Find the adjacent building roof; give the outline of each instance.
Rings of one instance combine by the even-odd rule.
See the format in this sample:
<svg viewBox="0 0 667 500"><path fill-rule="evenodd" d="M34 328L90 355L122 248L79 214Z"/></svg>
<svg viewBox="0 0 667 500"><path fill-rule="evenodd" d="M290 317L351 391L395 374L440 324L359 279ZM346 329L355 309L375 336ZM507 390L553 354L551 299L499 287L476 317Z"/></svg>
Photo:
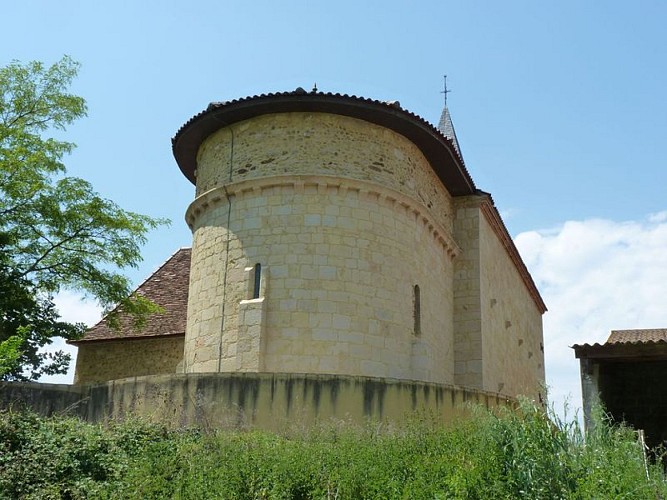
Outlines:
<svg viewBox="0 0 667 500"><path fill-rule="evenodd" d="M604 344L585 344L571 346L575 351L575 357L582 358L616 359L620 360L624 359L659 360L667 359L667 329L634 329L632 330L612 330L610 336Z"/></svg>
<svg viewBox="0 0 667 500"><path fill-rule="evenodd" d="M667 341L667 329L635 329L633 330L612 330L610 335L605 344L637 343L642 343Z"/></svg>
<svg viewBox="0 0 667 500"><path fill-rule="evenodd" d="M460 155L458 145L441 131L422 118L402 108L397 101L385 102L336 93L308 92L298 87L296 91L258 95L220 103L211 103L208 108L191 118L176 134L172 140L173 153L183 174L194 184L195 180L196 156L202 142L211 134L223 127L258 116L275 113L300 112L316 112L336 114L356 118L388 128L406 137L419 148L447 189L454 196L475 194L476 188Z"/></svg>
<svg viewBox="0 0 667 500"><path fill-rule="evenodd" d="M85 344L89 342L165 336L170 335L184 335L186 324L191 252L191 248L181 248L136 289L135 293L142 295L164 308L164 312L151 315L142 329L137 330L132 327L131 317L121 312L121 331L112 330L103 319L87 331L82 339L69 342L76 345Z"/></svg>

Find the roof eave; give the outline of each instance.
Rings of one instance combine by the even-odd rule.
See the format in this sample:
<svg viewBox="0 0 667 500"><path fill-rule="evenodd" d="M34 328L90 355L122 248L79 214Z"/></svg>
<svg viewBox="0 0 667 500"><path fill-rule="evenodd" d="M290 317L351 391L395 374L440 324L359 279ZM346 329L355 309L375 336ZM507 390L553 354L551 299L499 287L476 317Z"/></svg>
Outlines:
<svg viewBox="0 0 667 500"><path fill-rule="evenodd" d="M607 344L591 344L575 345L571 346L575 352L575 357L579 359L594 359L614 361L644 361L667 360L667 342L663 341L649 341L647 342L634 342Z"/></svg>
<svg viewBox="0 0 667 500"><path fill-rule="evenodd" d="M422 152L451 195L456 196L473 194L476 189L473 181L450 139L444 137L439 130L422 118L405 110L395 103L388 103L346 95L326 93L295 92L255 96L220 104L212 103L208 108L192 118L180 129L172 140L173 153L183 174L194 184L195 180L196 157L200 146L209 135L222 128L254 117L269 114L295 112L312 112L338 114L364 120L387 128L404 136L416 145Z"/></svg>
<svg viewBox="0 0 667 500"><path fill-rule="evenodd" d="M141 335L119 336L116 338L109 337L88 339L84 338L76 340L67 340L66 343L70 345L78 346L93 344L126 341L154 339L160 339L170 337L184 337L185 332L181 331L182 332L174 332L151 335Z"/></svg>

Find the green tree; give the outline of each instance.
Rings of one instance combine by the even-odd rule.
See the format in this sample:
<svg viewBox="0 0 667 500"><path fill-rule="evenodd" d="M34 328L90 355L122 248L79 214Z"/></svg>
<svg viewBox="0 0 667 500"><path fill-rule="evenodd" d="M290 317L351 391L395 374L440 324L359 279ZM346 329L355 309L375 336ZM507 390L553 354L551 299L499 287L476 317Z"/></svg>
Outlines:
<svg viewBox="0 0 667 500"><path fill-rule="evenodd" d="M40 352L40 348L50 343L54 337L77 338L86 329L84 324L71 324L60 320L54 304L49 296L36 292L35 288L27 279L18 277L16 272L12 268L7 252L0 249L0 340L0 370L1 378L12 380L24 380L35 379L42 375L61 373L67 370L70 359L69 355L63 351L49 352Z"/></svg>
<svg viewBox="0 0 667 500"><path fill-rule="evenodd" d="M136 267L141 260L140 247L145 241L148 231L168 221L123 210L113 202L100 196L86 180L68 176L63 158L75 148L73 143L53 138L54 132L61 131L86 114L85 100L67 91L80 66L67 56L48 68L38 61L25 64L13 62L0 70L0 298L0 364L0 378L11 379L36 378L45 373L63 373L67 367L67 356L43 357L36 350L56 335L71 339L81 334L83 327L60 322L51 296L63 288L79 291L95 299L108 311L116 306L135 317L135 326L140 327L148 315L159 309L141 296L131 296L131 282L119 272L126 267ZM111 314L108 321L117 326L117 315Z"/></svg>

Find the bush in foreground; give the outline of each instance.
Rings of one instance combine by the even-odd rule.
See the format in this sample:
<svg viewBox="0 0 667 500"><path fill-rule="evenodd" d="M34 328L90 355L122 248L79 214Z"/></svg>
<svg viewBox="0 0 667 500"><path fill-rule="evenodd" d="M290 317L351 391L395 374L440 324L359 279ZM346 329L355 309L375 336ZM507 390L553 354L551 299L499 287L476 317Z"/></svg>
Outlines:
<svg viewBox="0 0 667 500"><path fill-rule="evenodd" d="M67 418L42 419L28 413L0 413L0 496L11 498L279 498L290 499L313 498L632 498L667 498L667 487L660 467L646 463L635 433L626 427L611 426L601 418L585 442L577 424L547 418L543 411L525 403L519 410L496 415L477 409L472 418L444 429L426 415L414 415L402 425L390 427L373 422L363 427L330 423L305 432L283 433L220 431L208 434L191 431L170 431L162 426L134 421L102 427Z"/></svg>

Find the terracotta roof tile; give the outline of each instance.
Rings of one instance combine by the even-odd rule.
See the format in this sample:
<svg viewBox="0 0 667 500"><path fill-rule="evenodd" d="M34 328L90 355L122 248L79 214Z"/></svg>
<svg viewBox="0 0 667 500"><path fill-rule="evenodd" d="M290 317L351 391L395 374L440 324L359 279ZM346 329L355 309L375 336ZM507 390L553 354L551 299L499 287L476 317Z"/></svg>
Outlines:
<svg viewBox="0 0 667 500"><path fill-rule="evenodd" d="M612 330L610 335L605 344L639 343L643 343L667 341L667 329L636 329L634 330Z"/></svg>
<svg viewBox="0 0 667 500"><path fill-rule="evenodd" d="M163 313L155 314L149 317L144 328L138 331L133 328L129 316L121 313L121 327L120 331L111 330L103 319L87 331L82 339L70 343L76 344L94 341L115 340L119 339L152 337L170 335L182 335L185 331L186 322L191 252L191 248L181 248L134 291L151 300L165 309Z"/></svg>

